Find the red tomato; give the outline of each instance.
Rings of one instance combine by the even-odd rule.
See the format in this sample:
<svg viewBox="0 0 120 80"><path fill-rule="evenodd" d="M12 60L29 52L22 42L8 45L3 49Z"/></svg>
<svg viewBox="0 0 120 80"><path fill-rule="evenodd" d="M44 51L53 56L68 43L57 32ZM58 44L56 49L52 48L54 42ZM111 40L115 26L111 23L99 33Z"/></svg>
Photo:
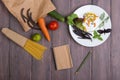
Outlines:
<svg viewBox="0 0 120 80"><path fill-rule="evenodd" d="M48 28L51 30L55 30L58 29L58 22L56 21L52 21L48 24Z"/></svg>

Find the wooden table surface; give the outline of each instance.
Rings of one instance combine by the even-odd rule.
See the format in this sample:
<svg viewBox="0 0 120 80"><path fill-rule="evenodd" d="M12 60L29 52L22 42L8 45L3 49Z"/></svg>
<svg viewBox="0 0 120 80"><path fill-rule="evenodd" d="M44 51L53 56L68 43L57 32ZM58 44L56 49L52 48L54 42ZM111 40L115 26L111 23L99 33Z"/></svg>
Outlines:
<svg viewBox="0 0 120 80"><path fill-rule="evenodd" d="M97 47L93 48L94 52L92 55L83 66L78 74L79 75L74 75L75 70L76 70L83 59L91 48L87 48L80 45L75 42L70 35L68 30L68 26L64 23L59 22L60 28L56 31L50 31L50 33L52 40L53 41L49 42L43 37L42 41L40 43L46 46L47 46L48 50L46 52L42 61L37 61L21 48L9 40L0 32L0 80L120 80L120 29L120 0L52 0L56 7L58 12L66 16L72 13L73 11L81 6L88 4L92 4L97 5L101 7L107 11L111 17L112 21L112 33L108 40L103 44ZM58 72L55 68L55 64L53 56L52 47L62 45L64 44L69 44L71 49L71 53L74 67L71 69L59 71ZM24 35L29 38L32 33L39 32L40 34L40 31L38 31L32 30L26 33L24 32L19 23L7 10L0 0L0 28L4 27L8 27L23 35ZM55 20L50 17L45 18L48 24L51 20Z"/></svg>

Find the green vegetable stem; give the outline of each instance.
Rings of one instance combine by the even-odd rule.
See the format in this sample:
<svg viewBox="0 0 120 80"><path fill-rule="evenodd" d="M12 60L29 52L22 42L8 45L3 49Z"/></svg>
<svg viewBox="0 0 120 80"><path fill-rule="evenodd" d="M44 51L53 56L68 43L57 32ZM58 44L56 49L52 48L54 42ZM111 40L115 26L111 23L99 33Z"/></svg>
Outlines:
<svg viewBox="0 0 120 80"><path fill-rule="evenodd" d="M77 74L83 65L86 61L90 55L91 54L93 53L93 50L90 50L83 60L80 65L75 72L75 74Z"/></svg>

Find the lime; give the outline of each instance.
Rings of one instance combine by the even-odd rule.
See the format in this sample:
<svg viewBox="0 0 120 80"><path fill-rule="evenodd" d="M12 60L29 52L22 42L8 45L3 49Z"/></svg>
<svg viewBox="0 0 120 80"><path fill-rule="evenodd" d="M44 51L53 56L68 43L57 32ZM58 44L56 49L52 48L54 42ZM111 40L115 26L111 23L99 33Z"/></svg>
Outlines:
<svg viewBox="0 0 120 80"><path fill-rule="evenodd" d="M38 33L34 33L31 38L33 41L38 42L41 40L41 35Z"/></svg>

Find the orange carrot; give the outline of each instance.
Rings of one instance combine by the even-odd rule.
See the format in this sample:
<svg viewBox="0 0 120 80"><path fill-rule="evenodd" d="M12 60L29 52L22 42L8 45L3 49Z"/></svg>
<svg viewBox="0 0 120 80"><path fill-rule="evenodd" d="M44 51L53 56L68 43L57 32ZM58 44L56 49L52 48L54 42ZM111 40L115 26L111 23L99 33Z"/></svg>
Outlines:
<svg viewBox="0 0 120 80"><path fill-rule="evenodd" d="M45 22L44 18L39 18L38 20L38 24L41 30L48 41L52 40L51 39L49 33L45 24Z"/></svg>

